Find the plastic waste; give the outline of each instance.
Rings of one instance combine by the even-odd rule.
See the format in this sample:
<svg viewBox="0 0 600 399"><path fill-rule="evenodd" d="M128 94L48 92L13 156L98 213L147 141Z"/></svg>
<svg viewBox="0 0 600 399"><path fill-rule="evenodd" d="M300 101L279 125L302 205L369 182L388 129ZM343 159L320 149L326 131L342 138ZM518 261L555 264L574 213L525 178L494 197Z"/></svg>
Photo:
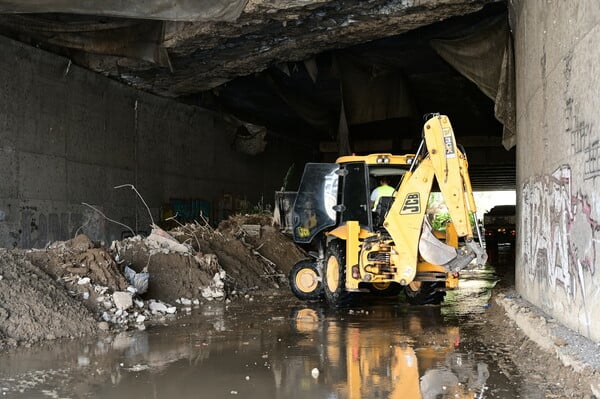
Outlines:
<svg viewBox="0 0 600 399"><path fill-rule="evenodd" d="M125 266L124 273L127 280L137 291L137 293L142 294L146 292L148 288L149 273L145 269L139 273L127 266Z"/></svg>

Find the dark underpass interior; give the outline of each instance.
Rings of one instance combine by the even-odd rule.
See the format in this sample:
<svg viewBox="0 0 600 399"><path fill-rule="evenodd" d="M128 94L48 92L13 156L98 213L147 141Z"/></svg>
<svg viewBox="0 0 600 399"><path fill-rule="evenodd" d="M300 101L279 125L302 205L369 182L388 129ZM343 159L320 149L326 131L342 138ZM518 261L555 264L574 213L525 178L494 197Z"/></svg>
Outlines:
<svg viewBox="0 0 600 399"><path fill-rule="evenodd" d="M139 51L123 34L132 31L150 41L157 21L61 14L5 14L0 17L0 33L69 57L74 62L139 88L219 112L238 125L238 134L242 142L275 137L313 150L313 160L332 161L340 154L381 152L408 153L416 151L420 141L424 114L438 112L450 116L459 143L467 149L474 190L515 190L514 120L514 76L511 72L511 43L506 4L501 1L470 5L479 11L469 13L453 8L411 9L404 12L406 27L398 24L395 35L378 14L370 9L360 16L350 13L361 3L348 3L346 14L333 3L299 12L296 20L276 12L258 23L243 14L237 22L208 25L207 32L176 41L177 36L164 33L170 26L163 24L163 59L132 56L132 49ZM313 34L328 23L339 25L330 36ZM344 34L343 26L353 23L361 27L359 33ZM253 154L261 151L252 147L240 150ZM199 43L203 37L212 37L215 42ZM277 51L278 35L282 50Z"/></svg>

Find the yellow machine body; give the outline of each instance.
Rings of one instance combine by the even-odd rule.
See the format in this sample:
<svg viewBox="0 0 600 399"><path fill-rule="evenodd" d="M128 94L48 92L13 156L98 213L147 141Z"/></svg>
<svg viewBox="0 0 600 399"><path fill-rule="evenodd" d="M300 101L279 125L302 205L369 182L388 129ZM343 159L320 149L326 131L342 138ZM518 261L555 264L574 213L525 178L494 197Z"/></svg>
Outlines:
<svg viewBox="0 0 600 399"><path fill-rule="evenodd" d="M383 224L386 234L371 231L360 227L357 221L348 221L328 232L328 236L346 240L346 268L345 285L347 291L358 291L361 283L378 283L391 282L406 286L415 281L444 281L447 289L456 288L458 284L457 271L446 266L425 261L419 252L419 247L427 205L435 179L452 220L444 233L436 232L436 238L444 241L445 246L459 249L459 239L473 244L474 235L470 215L477 212L469 178L467 158L457 146L451 124L447 116L441 115L432 118L425 123L423 132L427 153L424 157L413 154L402 155L380 154L340 157L335 162L340 165L359 162L369 165L409 165L414 162L417 166L413 169L406 171L397 189L393 203L386 216ZM485 254L480 244L471 245L482 252L471 254L471 259L485 260ZM462 255L457 251L457 257Z"/></svg>

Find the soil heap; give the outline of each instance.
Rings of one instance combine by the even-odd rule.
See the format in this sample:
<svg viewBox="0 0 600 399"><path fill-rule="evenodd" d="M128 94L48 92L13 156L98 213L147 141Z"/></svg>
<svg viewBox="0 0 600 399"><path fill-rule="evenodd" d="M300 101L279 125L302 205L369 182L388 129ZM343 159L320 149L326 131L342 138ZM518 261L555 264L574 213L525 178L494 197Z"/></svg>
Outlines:
<svg viewBox="0 0 600 399"><path fill-rule="evenodd" d="M253 216L236 216L222 223L217 229L197 223L182 225L168 232L154 225L148 238L139 236L113 242L109 248L93 242L84 234L67 241L53 243L43 250L3 250L0 262L0 347L58 338L76 337L96 333L98 329L119 331L164 322L178 312L187 312L204 301L233 299L246 295L270 295L290 292L287 284L287 274L295 262L307 256L294 243L272 226L272 218L268 215Z"/></svg>

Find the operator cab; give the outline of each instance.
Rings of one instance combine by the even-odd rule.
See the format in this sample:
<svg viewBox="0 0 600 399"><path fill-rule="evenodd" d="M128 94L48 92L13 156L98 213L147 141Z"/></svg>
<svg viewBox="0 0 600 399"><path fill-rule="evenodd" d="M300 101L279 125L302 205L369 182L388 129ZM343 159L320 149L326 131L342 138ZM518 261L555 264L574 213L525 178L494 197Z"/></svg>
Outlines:
<svg viewBox="0 0 600 399"><path fill-rule="evenodd" d="M401 183L402 179L408 168L400 167L397 165L370 165L368 169L369 171L370 193L378 187L381 177L387 177L389 186L390 186L397 190ZM375 210L372 209L372 220L374 229L382 227L386 216L393 203L394 197L392 196L384 196L379 198Z"/></svg>
<svg viewBox="0 0 600 399"><path fill-rule="evenodd" d="M378 208L373 213L370 199L372 191L378 186L379 180L382 176L388 177L390 186L397 189L403 177L411 165L401 164L368 163L366 157L357 156L342 163L331 164L319 163L306 164L293 209L293 233L294 241L301 243L309 243L320 233L332 227L341 225L349 221L357 221L362 228L372 231L382 228L383 221L393 202L393 197L384 197L379 201Z"/></svg>

